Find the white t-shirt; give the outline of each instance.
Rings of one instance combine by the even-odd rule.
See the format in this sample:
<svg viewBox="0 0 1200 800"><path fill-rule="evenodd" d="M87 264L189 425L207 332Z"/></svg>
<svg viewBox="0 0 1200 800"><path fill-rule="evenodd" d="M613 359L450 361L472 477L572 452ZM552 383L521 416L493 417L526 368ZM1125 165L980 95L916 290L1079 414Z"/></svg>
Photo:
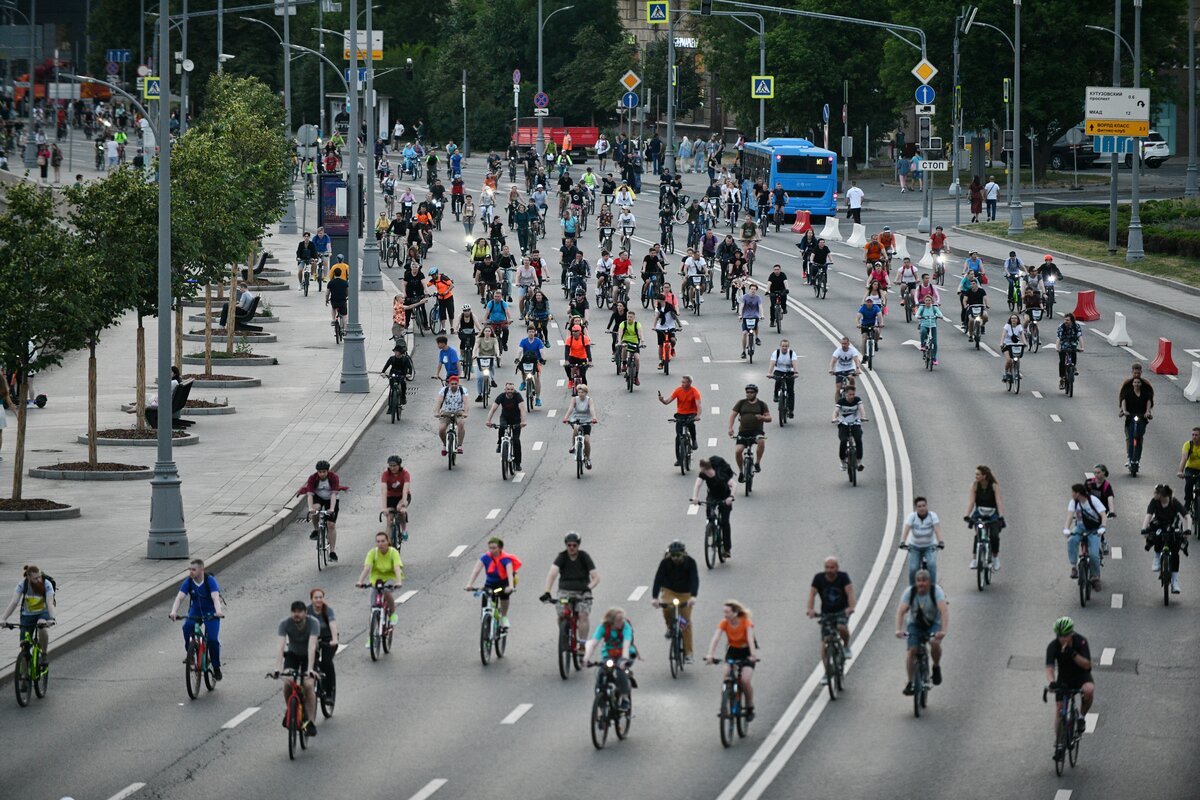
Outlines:
<svg viewBox="0 0 1200 800"><path fill-rule="evenodd" d="M692 257L685 259L683 262L687 276L701 275L707 265L704 260Z"/></svg>
<svg viewBox="0 0 1200 800"><path fill-rule="evenodd" d="M466 394L460 385L457 393L451 392L447 385L440 390L439 395L442 399L441 413L461 413L465 408L465 404Z"/></svg>
<svg viewBox="0 0 1200 800"><path fill-rule="evenodd" d="M993 181L989 181L984 187L985 198L988 200L995 200L998 198L999 186Z"/></svg>
<svg viewBox="0 0 1200 800"><path fill-rule="evenodd" d="M1103 520L1106 513L1106 509L1099 499L1089 493L1086 503L1082 504L1077 503L1072 497L1068 504L1068 512L1074 515L1077 520L1081 520L1085 516L1091 517L1094 520Z"/></svg>
<svg viewBox="0 0 1200 800"><path fill-rule="evenodd" d="M1023 325L1019 324L1014 327L1007 323L1004 326L1002 344L1006 345L1014 343L1012 337L1016 336L1019 342L1024 333L1024 329Z"/></svg>
<svg viewBox="0 0 1200 800"><path fill-rule="evenodd" d="M846 193L848 204L851 209L861 208L864 196L863 190L856 186L852 186Z"/></svg>
<svg viewBox="0 0 1200 800"><path fill-rule="evenodd" d="M797 357L794 351L790 350L786 352L782 352L778 349L772 353L771 359L775 364L775 368L776 372L793 373L796 371L796 363Z"/></svg>
<svg viewBox="0 0 1200 800"><path fill-rule="evenodd" d="M903 283L917 283L919 279L918 269L912 264L902 267L898 273L899 281Z"/></svg>
<svg viewBox="0 0 1200 800"><path fill-rule="evenodd" d="M844 350L840 347L836 348L833 354L835 361L835 372L847 372L855 370L855 360L861 357L861 353L851 344L848 349Z"/></svg>
<svg viewBox="0 0 1200 800"><path fill-rule="evenodd" d="M920 518L915 511L909 514L905 521L905 525L911 528L905 544L917 547L926 547L933 546L936 542L936 535L933 527L941 523L936 513L928 510L924 519Z"/></svg>

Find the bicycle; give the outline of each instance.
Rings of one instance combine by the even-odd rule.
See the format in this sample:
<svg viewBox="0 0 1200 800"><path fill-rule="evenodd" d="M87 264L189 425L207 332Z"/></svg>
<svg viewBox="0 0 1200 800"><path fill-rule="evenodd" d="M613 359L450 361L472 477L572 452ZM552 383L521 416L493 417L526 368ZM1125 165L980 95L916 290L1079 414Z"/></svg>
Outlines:
<svg viewBox="0 0 1200 800"><path fill-rule="evenodd" d="M927 707L928 694L932 686L930 665L931 661L930 644L930 636L922 631L918 636L918 645L913 659L912 690L914 717L919 718L921 714L921 710Z"/></svg>
<svg viewBox="0 0 1200 800"><path fill-rule="evenodd" d="M980 350L982 332L984 324L982 320L982 316L984 312L984 306L980 305L970 305L968 308L968 316L967 335L969 341L973 341L976 350Z"/></svg>
<svg viewBox="0 0 1200 800"><path fill-rule="evenodd" d="M19 707L26 707L31 699L31 692L41 699L45 697L48 690L49 667L45 662L44 654L41 647L37 630L27 631L21 633L20 651L15 662L14 677L14 687ZM37 620L36 629L50 627L55 624L55 620ZM4 627L15 630L21 626L14 623L5 623Z"/></svg>
<svg viewBox="0 0 1200 800"><path fill-rule="evenodd" d="M1010 343L1009 348L1012 360L1011 366L1006 372L1005 381L1007 385L1007 390L1019 395L1021 381L1020 362L1024 349L1024 344L1018 343Z"/></svg>
<svg viewBox="0 0 1200 800"><path fill-rule="evenodd" d="M603 670L596 688L590 719L591 725L591 735L594 747L599 750L605 746L610 726L614 729L618 738L623 740L627 736L631 719L632 697L626 697L625 707L622 709L614 675L615 670L625 668L615 659L609 658L602 662L588 662L587 666L599 667Z"/></svg>
<svg viewBox="0 0 1200 800"><path fill-rule="evenodd" d="M860 469L853 431L855 427L859 428L859 438L861 438L862 421L857 421L849 425L839 425L839 438L841 434L841 428L847 428L847 434L845 438L845 462L849 483L853 486L857 486L857 475ZM850 378L850 374L845 372L847 382Z"/></svg>
<svg viewBox="0 0 1200 800"><path fill-rule="evenodd" d="M936 328L920 328L920 346L923 358L925 369L932 372L934 364L934 359L933 355L936 336Z"/></svg>
<svg viewBox="0 0 1200 800"><path fill-rule="evenodd" d="M585 452L585 436L581 429L582 425L594 426L599 423L593 420L587 423L583 423L569 419L568 423L571 427L573 432L573 446L574 460L576 468L576 475L577 479L581 479L585 470L586 463Z"/></svg>
<svg viewBox="0 0 1200 800"><path fill-rule="evenodd" d="M513 447L513 425L488 423L489 428L500 428L500 442L499 449L502 481L515 476L516 470L516 465Z"/></svg>
<svg viewBox="0 0 1200 800"><path fill-rule="evenodd" d="M1080 536L1080 540L1076 564L1077 580L1081 607L1086 607L1087 602L1091 599L1093 583L1092 570L1088 549L1088 530ZM1095 532L1102 536L1103 527ZM1169 590L1169 575L1167 582Z"/></svg>
<svg viewBox="0 0 1200 800"><path fill-rule="evenodd" d="M606 305L611 295L611 282L607 273L597 273L595 301L597 309L603 309Z"/></svg>
<svg viewBox="0 0 1200 800"><path fill-rule="evenodd" d="M825 264L815 264L811 266L812 283L815 297L818 299L823 299L827 296L828 266Z"/></svg>
<svg viewBox="0 0 1200 800"><path fill-rule="evenodd" d="M306 750L308 737L307 728L308 722L304 710L304 702L302 684L305 674L295 669L286 669L279 672L265 674L266 678L276 680L282 677L287 679L285 687L285 715L283 723L287 736L289 760L294 760L298 742L300 750Z"/></svg>
<svg viewBox="0 0 1200 800"><path fill-rule="evenodd" d="M1023 305L1020 289L1020 283L1021 275L1006 275L1008 284L1006 293L1008 305L1010 313L1020 313Z"/></svg>
<svg viewBox="0 0 1200 800"><path fill-rule="evenodd" d="M1140 417L1136 415L1129 418L1125 426L1128 466L1131 476L1136 476L1140 468L1140 458L1145 430L1149 417Z"/></svg>
<svg viewBox="0 0 1200 800"><path fill-rule="evenodd" d="M667 329L663 341L659 348L659 356L664 376L669 376L670 372L670 363L673 359L675 355L675 348L672 340L675 333L675 329Z"/></svg>
<svg viewBox="0 0 1200 800"><path fill-rule="evenodd" d="M1038 323L1043 317L1044 310L1041 308L1027 308L1030 320L1028 326L1026 326L1026 343L1034 354L1040 349L1040 331Z"/></svg>
<svg viewBox="0 0 1200 800"><path fill-rule="evenodd" d="M456 461L458 442L457 422L460 415L456 413L445 413L441 415L450 420L447 427L445 444L448 469L453 471Z"/></svg>
<svg viewBox="0 0 1200 800"><path fill-rule="evenodd" d="M525 398L527 411L532 412L536 405L538 396L537 385L537 376L536 369L539 364L529 361L520 361L519 366L521 374L521 387L525 394Z"/></svg>
<svg viewBox="0 0 1200 800"><path fill-rule="evenodd" d="M361 587L373 591L368 630L368 645L372 661L377 661L380 655L390 652L393 640L394 626L387 613L384 592L391 591L397 587L378 579L373 585Z"/></svg>
<svg viewBox="0 0 1200 800"><path fill-rule="evenodd" d="M387 522L389 539L392 547L400 552L403 542L408 540L408 533L401 530L401 526L407 524L408 518L406 510L397 505L395 509L381 511L378 518L380 522Z"/></svg>
<svg viewBox="0 0 1200 800"><path fill-rule="evenodd" d="M328 541L328 512L324 509L317 511L317 525L316 530L317 536L315 542L317 554L317 563L319 572L328 565L328 554L329 550ZM312 512L307 512L305 518L305 522L310 522L312 517Z"/></svg>
<svg viewBox="0 0 1200 800"><path fill-rule="evenodd" d="M693 415L680 415L667 420L676 426L674 445L676 458L682 474L686 475L690 471L691 457L694 450L694 444L690 434L687 429L687 425L696 421L697 417Z"/></svg>
<svg viewBox="0 0 1200 800"><path fill-rule="evenodd" d="M705 285L705 279L704 275L690 275L688 279L685 290L685 308L690 306L694 314L698 316L701 312L702 298L701 296Z"/></svg>
<svg viewBox="0 0 1200 800"><path fill-rule="evenodd" d="M1163 590L1163 606L1169 606L1171 590L1171 572L1170 565L1172 561L1178 559L1177 552L1182 549L1186 552L1186 548L1180 548L1180 541L1186 537L1177 525L1166 531L1158 530L1154 531L1162 538L1161 551L1158 555L1159 563L1158 578ZM1143 531L1143 535L1148 535L1152 532L1148 529Z"/></svg>
<svg viewBox="0 0 1200 800"><path fill-rule="evenodd" d="M503 658L506 650L508 629L502 625L502 618L499 608L499 597L507 590L503 587L478 589L467 588L474 596L485 598L481 614L480 637L479 641L481 662L485 667L489 664L493 651L498 658Z"/></svg>
<svg viewBox="0 0 1200 800"><path fill-rule="evenodd" d="M945 280L945 270L946 256L945 252L937 251L934 257L934 284L944 286Z"/></svg>
<svg viewBox="0 0 1200 800"><path fill-rule="evenodd" d="M660 243L667 253L672 255L675 254L675 242L673 230L674 224L665 224L661 226L661 232Z"/></svg>
<svg viewBox="0 0 1200 800"><path fill-rule="evenodd" d="M621 250L627 252L631 252L631 248L632 238L635 228L624 226L622 227L621 246Z"/></svg>
<svg viewBox="0 0 1200 800"><path fill-rule="evenodd" d="M795 383L796 373L775 371L772 376L775 382L774 396L777 403L779 427L784 427L788 418L792 416L795 400Z"/></svg>
<svg viewBox="0 0 1200 800"><path fill-rule="evenodd" d="M682 604L678 598L673 598L672 603L669 609L671 616L668 626L670 637L668 655L670 669L672 678L676 678L684 671L687 657L684 645L684 633L689 623L681 611Z"/></svg>
<svg viewBox="0 0 1200 800"><path fill-rule="evenodd" d="M402 414L402 410L406 400L406 380L401 376L393 375L389 377L389 393L387 411L390 418L390 422L393 424L399 420Z"/></svg>
<svg viewBox="0 0 1200 800"><path fill-rule="evenodd" d="M494 357L490 356L477 356L479 372L482 377L482 403L484 408L489 407L491 388L493 381L493 373L495 361Z"/></svg>
<svg viewBox="0 0 1200 800"><path fill-rule="evenodd" d="M599 232L600 242L600 247L602 251L612 252L614 228L606 226L600 228Z"/></svg>
<svg viewBox="0 0 1200 800"><path fill-rule="evenodd" d="M722 501L706 501L704 503L706 511L706 520L704 546L705 562L708 569L712 569L716 564L725 562L725 555L723 537L720 523L719 506ZM701 505L698 500L695 505Z"/></svg>
<svg viewBox="0 0 1200 800"><path fill-rule="evenodd" d="M641 292L641 303L644 308L648 308L658 294L659 272L651 275L644 283Z"/></svg>
<svg viewBox="0 0 1200 800"><path fill-rule="evenodd" d="M1075 366L1075 350L1071 348L1063 351L1064 368L1063 389L1067 397L1073 397L1074 384L1077 373Z"/></svg>
<svg viewBox="0 0 1200 800"><path fill-rule="evenodd" d="M744 446L743 459L741 472L745 489L745 497L751 495L754 476L756 473L754 455L758 442L766 438L765 434L759 434L754 437L754 441Z"/></svg>
<svg viewBox="0 0 1200 800"><path fill-rule="evenodd" d="M746 350L748 359L748 363L752 364L754 356L756 344L758 319L757 317L747 317L742 319L746 330L746 336L748 340Z"/></svg>
<svg viewBox="0 0 1200 800"><path fill-rule="evenodd" d="M905 283L901 283L901 299L904 309L907 323L911 323L914 315L916 304L914 294Z"/></svg>
<svg viewBox="0 0 1200 800"><path fill-rule="evenodd" d="M645 345L632 344L624 341L625 352L623 371L625 375L627 391L632 393L638 377L637 354Z"/></svg>
<svg viewBox="0 0 1200 800"><path fill-rule="evenodd" d="M1047 318L1054 320L1053 309L1055 298L1055 286L1056 280L1054 276L1048 275L1044 280L1044 300Z"/></svg>
<svg viewBox="0 0 1200 800"><path fill-rule="evenodd" d="M743 669L754 665L754 659L725 659L724 663L728 665L729 671L723 681L719 715L721 740L724 747L728 748L733 744L735 729L738 738L744 738L748 733L751 717L745 706L744 689L741 682ZM709 663L718 664L718 660L712 659Z"/></svg>
<svg viewBox="0 0 1200 800"><path fill-rule="evenodd" d="M305 297L309 296L309 288L312 277L310 264L307 260L303 260L297 263L300 274L300 282L301 288Z"/></svg>
<svg viewBox="0 0 1200 800"><path fill-rule="evenodd" d="M560 675L563 680L569 679L572 667L577 671L581 671L583 664L583 647L578 634L578 605L582 598L571 596L560 596L557 600L556 616L558 617L558 639L557 658ZM547 603L555 601L546 600Z"/></svg>
<svg viewBox="0 0 1200 800"><path fill-rule="evenodd" d="M782 293L776 292L770 295L771 306L770 307L770 326L775 328L778 334L782 334L782 318L784 314L784 299Z"/></svg>
<svg viewBox="0 0 1200 800"><path fill-rule="evenodd" d="M843 640L838 629L841 612L822 614L817 618L821 626L824 657L823 662L827 687L831 701L837 700L837 694L844 690L844 674L846 657Z"/></svg>
<svg viewBox="0 0 1200 800"><path fill-rule="evenodd" d="M867 369L873 371L873 360L875 355L877 344L877 327L874 325L861 325L860 330L863 335L863 350L862 363L866 365Z"/></svg>
<svg viewBox="0 0 1200 800"><path fill-rule="evenodd" d="M977 574L977 590L982 591L985 585L990 585L992 577L992 535L994 526L999 526L1002 518L979 514L965 519L969 525L974 529L974 534L972 547L975 561L975 570Z"/></svg>
<svg viewBox="0 0 1200 800"><path fill-rule="evenodd" d="M1056 726L1055 745L1053 756L1056 774L1061 777L1067 760L1073 769L1077 764L1083 731L1080 730L1079 722L1081 718L1076 703L1076 698L1080 693L1081 689L1064 688L1055 683L1051 683L1043 689L1043 703L1048 702L1048 693L1052 690L1055 694L1056 704L1060 705L1058 725Z"/></svg>

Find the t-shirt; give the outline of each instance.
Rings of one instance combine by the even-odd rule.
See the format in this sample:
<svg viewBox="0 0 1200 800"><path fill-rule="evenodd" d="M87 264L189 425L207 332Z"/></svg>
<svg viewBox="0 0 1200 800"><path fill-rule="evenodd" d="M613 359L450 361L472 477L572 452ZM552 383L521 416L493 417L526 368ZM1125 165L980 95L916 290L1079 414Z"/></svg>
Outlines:
<svg viewBox="0 0 1200 800"><path fill-rule="evenodd" d="M465 408L466 392L460 385L457 392L451 390L449 386L445 386L440 391L438 396L442 398L441 413L461 413Z"/></svg>
<svg viewBox="0 0 1200 800"><path fill-rule="evenodd" d="M1184 463L1185 469L1189 469L1200 470L1200 445L1196 445L1189 439L1182 444L1181 454L1184 459Z"/></svg>
<svg viewBox="0 0 1200 800"><path fill-rule="evenodd" d="M396 567L400 567L402 575L403 565L399 551L389 545L385 553L380 553L378 547L372 547L364 560L364 565L370 567L369 582L373 584L377 581L391 582L396 580Z"/></svg>
<svg viewBox="0 0 1200 800"><path fill-rule="evenodd" d="M1090 661L1090 649L1087 639L1076 633L1071 633L1070 654L1065 654L1058 638L1051 641L1046 650L1046 666L1057 666L1058 683L1065 684L1071 688L1078 688L1086 683L1093 682L1091 671L1080 668L1073 656L1077 654Z"/></svg>
<svg viewBox="0 0 1200 800"><path fill-rule="evenodd" d="M570 358L581 359L587 359L588 355L587 348L591 346L590 338L585 335L581 336L570 336L566 341L567 354Z"/></svg>
<svg viewBox="0 0 1200 800"><path fill-rule="evenodd" d="M835 404L837 412L837 421L839 425L852 425L857 424L861 421L862 401L862 397L855 396L852 401L843 394Z"/></svg>
<svg viewBox="0 0 1200 800"><path fill-rule="evenodd" d="M32 590L24 580L17 584L15 593L17 597L24 597L20 613L25 614L39 614L49 610L55 591L53 583L49 580L45 580L43 575L43 582L45 589L44 596Z"/></svg>
<svg viewBox="0 0 1200 800"><path fill-rule="evenodd" d="M862 326L867 327L875 325L880 311L880 306L873 303L869 306L864 303L857 312L862 316Z"/></svg>
<svg viewBox="0 0 1200 800"><path fill-rule="evenodd" d="M331 280L327 283L327 288L329 295L331 304L335 306L341 306L346 304L349 290L349 283L344 279L339 277Z"/></svg>
<svg viewBox="0 0 1200 800"><path fill-rule="evenodd" d="M909 624L927 629L940 622L940 612L936 604L945 602L945 593L939 585L932 585L929 592L923 595L917 592L915 586L909 586L904 592L900 602L909 606L907 619Z"/></svg>
<svg viewBox="0 0 1200 800"><path fill-rule="evenodd" d="M763 433L764 423L758 416L769 412L767 404L761 400L752 401L742 398L733 405L733 412L739 415L739 435L754 435Z"/></svg>
<svg viewBox="0 0 1200 800"><path fill-rule="evenodd" d="M407 469L401 468L397 474L393 474L390 470L385 469L381 476L381 481L385 486L385 496L399 498L403 496L403 491L405 484L411 483L411 476Z"/></svg>
<svg viewBox="0 0 1200 800"><path fill-rule="evenodd" d="M749 630L754 627L752 622L747 618L740 618L738 624L734 625L727 620L723 619L718 623L718 628L725 633L730 648L749 648Z"/></svg>
<svg viewBox="0 0 1200 800"><path fill-rule="evenodd" d="M849 598L846 590L852 583L848 573L839 570L834 580L830 580L823 571L816 574L811 583L811 587L816 589L821 602L821 614L844 612L849 607Z"/></svg>
<svg viewBox="0 0 1200 800"><path fill-rule="evenodd" d="M741 318L746 319L761 318L762 297L756 294L749 293L742 296L741 301Z"/></svg>
<svg viewBox="0 0 1200 800"><path fill-rule="evenodd" d="M319 614L315 611L314 606L310 603L307 608L308 618L317 620L320 627L319 639L323 641L328 641L332 639L332 634L329 623L336 621L336 616L332 607L326 604L324 607L323 614Z"/></svg>
<svg viewBox="0 0 1200 800"><path fill-rule="evenodd" d="M1105 507L1100 500L1089 494L1084 503L1079 503L1072 499L1068 502L1068 512L1074 515L1076 519L1082 521L1087 529L1093 531L1099 527L1106 511Z"/></svg>
<svg viewBox="0 0 1200 800"><path fill-rule="evenodd" d="M598 626L592 637L596 641L601 642L602 658L613 658L620 657L623 653L624 642L630 642L630 657L636 653L636 649L633 645L633 631L631 625L626 621L620 630L613 630L604 624Z"/></svg>
<svg viewBox="0 0 1200 800"><path fill-rule="evenodd" d="M313 616L307 615L303 621L298 623L289 616L280 621L277 632L279 636L286 636L286 652L303 658L307 658L309 642L311 637L320 637L321 631L321 622Z"/></svg>
<svg viewBox="0 0 1200 800"><path fill-rule="evenodd" d="M493 300L487 303L486 307L488 323L504 323L507 319L507 304L503 300L499 301Z"/></svg>
<svg viewBox="0 0 1200 800"><path fill-rule="evenodd" d="M811 247L810 258L814 265L827 265L831 256L831 252L828 246L823 245Z"/></svg>
<svg viewBox="0 0 1200 800"><path fill-rule="evenodd" d="M834 351L832 357L835 362L835 372L849 372L855 370L855 360L861 357L861 354L852 344L846 349L839 347Z"/></svg>
<svg viewBox="0 0 1200 800"><path fill-rule="evenodd" d="M566 551L560 552L553 563L559 570L559 591L587 591L590 581L590 572L595 570L595 565L587 552L579 550L576 559L571 559Z"/></svg>
<svg viewBox="0 0 1200 800"><path fill-rule="evenodd" d="M851 209L861 208L864 196L863 190L856 186L852 186L846 193L848 204Z"/></svg>
<svg viewBox="0 0 1200 800"><path fill-rule="evenodd" d="M219 593L220 589L214 576L206 574L204 580L198 583L189 576L181 583L180 592L189 595L189 604L188 617L197 617L216 614L216 608L212 593ZM47 592L48 597L53 596L53 592L48 585Z"/></svg>
<svg viewBox="0 0 1200 800"><path fill-rule="evenodd" d="M447 377L459 375L459 355L452 347L448 347L444 350L439 350L438 361L446 370Z"/></svg>
<svg viewBox="0 0 1200 800"><path fill-rule="evenodd" d="M787 280L787 276L785 272L776 273L772 271L767 277L768 289L769 292L782 292L786 289L785 284Z"/></svg>
<svg viewBox="0 0 1200 800"><path fill-rule="evenodd" d="M1152 393L1147 391L1144 384L1140 395L1135 393L1131 385L1123 386L1119 394L1119 401L1123 402L1125 406L1126 412L1130 417L1135 416L1144 419L1146 415L1148 406L1152 399Z"/></svg>
<svg viewBox="0 0 1200 800"><path fill-rule="evenodd" d="M699 415L699 405L701 401L701 396L699 390L692 386L686 389L681 386L674 389L669 398L677 402L676 410L678 414L685 415Z"/></svg>
<svg viewBox="0 0 1200 800"><path fill-rule="evenodd" d="M1169 529L1177 519L1186 513L1184 507L1178 499L1173 497L1165 507L1156 499L1151 500L1145 512L1151 516L1151 528Z"/></svg>
<svg viewBox="0 0 1200 800"><path fill-rule="evenodd" d="M500 407L499 419L501 424L510 425L518 425L521 420L521 409L524 399L519 392L514 391L510 397L506 392L499 392L495 398L494 405Z"/></svg>
<svg viewBox="0 0 1200 800"><path fill-rule="evenodd" d="M526 338L522 339L517 343L522 352L522 361L533 361L541 359L541 353L544 348L544 344L540 338L535 336L533 339Z"/></svg>
<svg viewBox="0 0 1200 800"><path fill-rule="evenodd" d="M1007 323L1004 326L1002 338L1004 344L1010 344L1019 342L1024 334L1024 326L1018 323L1015 327Z"/></svg>
<svg viewBox="0 0 1200 800"><path fill-rule="evenodd" d="M986 291L982 286L973 289L969 289L964 292L964 296L967 306L975 305L980 306L985 306L985 301Z"/></svg>
<svg viewBox="0 0 1200 800"><path fill-rule="evenodd" d="M985 198L988 200L996 200L998 196L999 186L993 181L989 181L984 187Z"/></svg>
<svg viewBox="0 0 1200 800"><path fill-rule="evenodd" d="M931 547L937 542L934 527L940 523L938 516L933 511L928 511L923 519L914 511L909 514L905 521L905 525L910 527L910 532L906 542L909 546L920 547Z"/></svg>

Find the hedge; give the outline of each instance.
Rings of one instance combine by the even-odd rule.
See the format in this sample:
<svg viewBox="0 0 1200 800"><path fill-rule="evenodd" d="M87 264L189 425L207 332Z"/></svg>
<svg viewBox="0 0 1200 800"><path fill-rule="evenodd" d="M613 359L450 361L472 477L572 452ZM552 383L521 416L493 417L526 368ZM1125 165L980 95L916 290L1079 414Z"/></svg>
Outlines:
<svg viewBox="0 0 1200 800"><path fill-rule="evenodd" d="M1146 252L1200 258L1200 201L1190 200L1147 201L1141 205L1141 217L1143 228L1143 245ZM1109 214L1107 207L1073 207L1042 211L1036 214L1039 228L1056 230L1104 242L1108 242ZM1118 244L1127 246L1129 216L1129 205L1118 206Z"/></svg>

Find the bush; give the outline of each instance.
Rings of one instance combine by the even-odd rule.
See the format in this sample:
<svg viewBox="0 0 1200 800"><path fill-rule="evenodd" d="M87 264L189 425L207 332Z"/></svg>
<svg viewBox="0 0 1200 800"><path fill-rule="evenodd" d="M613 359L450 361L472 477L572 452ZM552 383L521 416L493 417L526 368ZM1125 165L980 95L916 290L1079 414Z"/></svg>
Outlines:
<svg viewBox="0 0 1200 800"><path fill-rule="evenodd" d="M1143 227L1143 245L1146 252L1200 258L1200 202L1193 200L1162 200L1143 203L1140 210ZM1108 209L1104 207L1076 207L1042 211L1036 215L1039 228L1051 229L1100 241L1108 241ZM1130 210L1128 205L1118 207L1118 245L1127 246Z"/></svg>

